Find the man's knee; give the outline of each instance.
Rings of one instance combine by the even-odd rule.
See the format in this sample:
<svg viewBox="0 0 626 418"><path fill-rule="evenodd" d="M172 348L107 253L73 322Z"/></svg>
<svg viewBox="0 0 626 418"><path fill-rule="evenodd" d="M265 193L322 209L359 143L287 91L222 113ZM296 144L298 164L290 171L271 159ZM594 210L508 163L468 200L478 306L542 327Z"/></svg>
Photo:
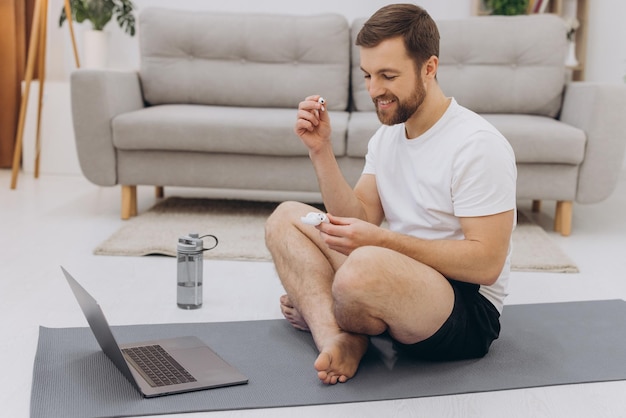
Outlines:
<svg viewBox="0 0 626 418"><path fill-rule="evenodd" d="M307 204L295 201L287 201L280 203L266 221L265 226L265 241L267 246L270 250L280 244L290 232L302 232L301 225L301 217L312 211L317 209Z"/></svg>
<svg viewBox="0 0 626 418"><path fill-rule="evenodd" d="M380 312L376 309L378 292L376 288L380 285L378 276L373 268L373 263L377 262L379 251L374 247L361 247L350 254L345 262L338 270L333 281L332 292L335 304L334 312L338 325L343 329L353 332L371 335L377 335L385 331L387 326L379 317Z"/></svg>
<svg viewBox="0 0 626 418"><path fill-rule="evenodd" d="M273 242L277 236L280 238L282 228L284 228L287 223L291 222L290 218L301 204L297 202L288 201L280 204L278 206L268 218L265 224L265 237L266 243Z"/></svg>
<svg viewBox="0 0 626 418"><path fill-rule="evenodd" d="M338 270L334 279L332 288L333 294L336 300L345 300L359 297L359 292L371 292L370 280L375 280L373 273L377 257L376 247L360 247L353 251Z"/></svg>

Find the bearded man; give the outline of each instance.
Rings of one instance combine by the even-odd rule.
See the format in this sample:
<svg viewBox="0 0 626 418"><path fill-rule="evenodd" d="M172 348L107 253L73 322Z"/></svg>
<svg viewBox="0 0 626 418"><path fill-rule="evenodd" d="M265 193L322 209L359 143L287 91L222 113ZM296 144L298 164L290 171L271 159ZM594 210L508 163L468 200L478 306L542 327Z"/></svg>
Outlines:
<svg viewBox="0 0 626 418"><path fill-rule="evenodd" d="M507 140L488 122L443 94L436 77L439 63L439 34L436 24L424 9L407 3L384 6L367 21L357 37L365 83L382 125L369 142L363 173L353 189L343 177L332 151L330 119L318 95L311 95L299 104L295 131L307 146L330 222L311 227L299 219L315 208L299 202L283 202L266 222L266 242L286 293L280 300L282 313L294 327L310 332L320 353L314 363L319 380L328 384L343 383L354 376L369 344L369 337L387 332L397 348L421 359L448 360L483 357L500 332L500 321L510 271L511 237L516 215L516 170L514 154ZM389 228L379 227L385 219Z"/></svg>

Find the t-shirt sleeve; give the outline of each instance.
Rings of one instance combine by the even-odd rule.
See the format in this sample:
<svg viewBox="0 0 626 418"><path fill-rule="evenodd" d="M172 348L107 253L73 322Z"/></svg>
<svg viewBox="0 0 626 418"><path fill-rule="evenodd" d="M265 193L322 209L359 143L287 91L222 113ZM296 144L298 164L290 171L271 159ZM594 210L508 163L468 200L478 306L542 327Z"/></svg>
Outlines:
<svg viewBox="0 0 626 418"><path fill-rule="evenodd" d="M486 216L503 212L516 208L516 184L517 174L514 153L506 139L496 133L487 131L479 131L462 144L457 151L453 159L451 192L455 216L464 217Z"/></svg>

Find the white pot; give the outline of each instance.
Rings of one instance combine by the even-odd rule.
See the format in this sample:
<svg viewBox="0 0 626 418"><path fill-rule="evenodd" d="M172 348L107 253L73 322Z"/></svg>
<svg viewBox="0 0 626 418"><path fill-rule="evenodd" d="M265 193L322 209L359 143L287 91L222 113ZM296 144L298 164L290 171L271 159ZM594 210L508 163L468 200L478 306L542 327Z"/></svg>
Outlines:
<svg viewBox="0 0 626 418"><path fill-rule="evenodd" d="M568 67L573 68L578 67L579 63L576 56L576 43L573 41L569 41L569 45L568 54L566 58L565 65Z"/></svg>
<svg viewBox="0 0 626 418"><path fill-rule="evenodd" d="M108 33L103 31L93 30L85 30L83 33L83 52L82 67L87 68L104 68L107 66L108 56Z"/></svg>

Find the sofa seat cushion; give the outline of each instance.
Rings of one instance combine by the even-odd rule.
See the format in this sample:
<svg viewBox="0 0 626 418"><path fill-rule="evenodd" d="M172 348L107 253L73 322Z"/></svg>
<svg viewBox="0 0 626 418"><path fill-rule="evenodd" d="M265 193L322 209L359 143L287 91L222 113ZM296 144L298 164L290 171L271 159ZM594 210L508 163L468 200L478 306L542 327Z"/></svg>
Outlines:
<svg viewBox="0 0 626 418"><path fill-rule="evenodd" d="M586 141L586 136L584 131L549 117L526 115L494 114L483 114L482 116L495 126L509 141L515 153L517 163L538 163L578 165L583 161ZM347 149L346 154L351 157L364 157L367 152L368 141L380 126L380 123L375 112L352 112L350 116L347 140Z"/></svg>
<svg viewBox="0 0 626 418"><path fill-rule="evenodd" d="M482 116L495 126L509 141L515 153L517 163L545 163L578 165L583 161L585 152L586 136L584 131L549 117L526 115L496 114L482 114Z"/></svg>
<svg viewBox="0 0 626 418"><path fill-rule="evenodd" d="M162 150L283 156L308 156L308 151L294 131L296 116L296 109L254 108L246 108L194 105L163 105L150 107L119 115L113 119L113 143L116 148L127 150ZM334 154L342 157L345 153L345 140L349 113L340 111L329 112L333 125L332 139Z"/></svg>

